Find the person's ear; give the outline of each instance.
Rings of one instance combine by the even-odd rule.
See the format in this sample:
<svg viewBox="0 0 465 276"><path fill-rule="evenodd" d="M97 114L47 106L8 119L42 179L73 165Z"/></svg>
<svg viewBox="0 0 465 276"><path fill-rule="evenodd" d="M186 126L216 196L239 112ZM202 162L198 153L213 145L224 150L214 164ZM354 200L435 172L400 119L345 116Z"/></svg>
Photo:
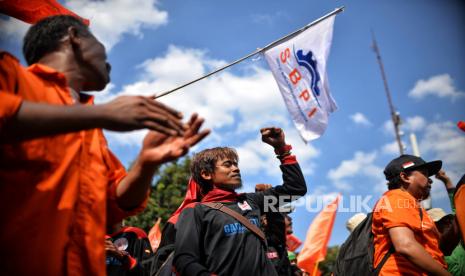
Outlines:
<svg viewBox="0 0 465 276"><path fill-rule="evenodd" d="M208 180L208 181L212 179L212 174L204 170L202 170L200 174L201 176L204 180Z"/></svg>
<svg viewBox="0 0 465 276"><path fill-rule="evenodd" d="M81 37L78 32L78 31L74 26L70 26L67 31L68 35L69 42L71 45L73 49L77 49L80 47L81 43Z"/></svg>
<svg viewBox="0 0 465 276"><path fill-rule="evenodd" d="M400 180L404 183L411 183L409 182L410 180L409 174L405 173L406 172L401 172L399 176L400 176Z"/></svg>

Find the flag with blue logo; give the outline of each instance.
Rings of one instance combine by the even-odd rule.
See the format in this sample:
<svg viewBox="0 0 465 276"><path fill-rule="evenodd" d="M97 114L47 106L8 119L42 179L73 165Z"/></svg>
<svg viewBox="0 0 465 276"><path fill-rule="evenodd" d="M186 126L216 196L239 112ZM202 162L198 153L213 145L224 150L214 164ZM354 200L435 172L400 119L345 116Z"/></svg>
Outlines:
<svg viewBox="0 0 465 276"><path fill-rule="evenodd" d="M337 108L336 104L330 93L326 70L326 66L332 40L333 28L335 16L334 15L307 29L295 36L265 51L264 55L278 84L281 93L295 125L304 141L308 142L321 136L327 127L329 114L335 111Z"/></svg>

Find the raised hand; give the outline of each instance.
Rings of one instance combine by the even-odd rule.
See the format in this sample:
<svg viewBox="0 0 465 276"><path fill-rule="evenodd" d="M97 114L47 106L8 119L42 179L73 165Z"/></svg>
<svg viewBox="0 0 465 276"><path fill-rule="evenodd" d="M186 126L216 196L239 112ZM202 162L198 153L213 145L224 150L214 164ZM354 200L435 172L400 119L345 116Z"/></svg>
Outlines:
<svg viewBox="0 0 465 276"><path fill-rule="evenodd" d="M443 182L447 189L452 188L454 188L454 185L449 177L444 170L441 169L435 176L435 178Z"/></svg>
<svg viewBox="0 0 465 276"><path fill-rule="evenodd" d="M263 128L260 130L262 137L262 141L270 145L274 148L277 149L281 148L286 145L285 140L285 136L283 130L280 128L273 127L269 127L267 128Z"/></svg>
<svg viewBox="0 0 465 276"><path fill-rule="evenodd" d="M103 128L116 131L126 131L146 128L152 130L168 135L182 135L184 132L184 128L181 121L182 117L181 113L155 100L154 97L136 96L121 96L105 104L95 106L102 112L103 122Z"/></svg>
<svg viewBox="0 0 465 276"><path fill-rule="evenodd" d="M143 143L143 148L141 154L142 159L147 163L151 165L160 165L163 163L171 161L183 156L188 152L189 148L193 146L206 137L210 132L210 130L199 131L205 119L198 117L198 114L193 114L188 123L182 136L171 136L157 132L149 132L146 136Z"/></svg>

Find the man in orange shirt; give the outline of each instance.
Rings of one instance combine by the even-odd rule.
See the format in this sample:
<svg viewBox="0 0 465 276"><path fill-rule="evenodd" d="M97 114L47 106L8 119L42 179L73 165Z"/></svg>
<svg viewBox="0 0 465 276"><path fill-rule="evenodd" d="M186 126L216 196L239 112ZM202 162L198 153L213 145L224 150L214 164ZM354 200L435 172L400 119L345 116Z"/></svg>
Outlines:
<svg viewBox="0 0 465 276"><path fill-rule="evenodd" d="M196 115L192 116L187 126L183 127L176 112L153 101L150 97L124 97L100 108L93 107L93 97L80 93L84 91L101 91L109 81L109 70L104 47L80 20L70 16L57 16L47 18L32 26L26 35L23 50L26 60L32 66L23 68L14 57L6 53L0 53L0 95L7 103L1 102L0 184L0 244L8 249L2 256L2 275L105 275L105 255L104 246L106 225L112 225L127 216L141 211L145 206L152 178L158 166L186 154L189 148L204 138L209 132L199 130L204 120ZM130 171L126 171L109 149L99 126L119 130L124 130L148 127L164 132L149 132L143 142L142 148ZM36 127L31 116L31 107L37 116ZM119 111L118 119L108 119L114 112ZM47 116L36 114L38 110L47 112L51 110ZM57 114L63 118L54 118ZM15 134L21 136L15 140Z"/></svg>
<svg viewBox="0 0 465 276"><path fill-rule="evenodd" d="M378 202L373 213L372 230L374 237L374 264L376 268L389 250L394 250L393 254L389 257L381 269L379 275L451 275L447 272L443 254L439 248L439 233L433 221L419 203L419 201L429 196L432 181L429 177L438 173L442 165L441 161L426 162L421 158L410 155L403 155L391 161L385 168L384 173L388 181L388 190Z"/></svg>

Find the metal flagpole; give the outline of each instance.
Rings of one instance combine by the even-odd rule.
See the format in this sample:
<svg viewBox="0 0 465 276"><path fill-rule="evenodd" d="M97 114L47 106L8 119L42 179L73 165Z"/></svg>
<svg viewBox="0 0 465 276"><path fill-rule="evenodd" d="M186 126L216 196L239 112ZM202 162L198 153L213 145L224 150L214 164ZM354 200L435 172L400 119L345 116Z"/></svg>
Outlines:
<svg viewBox="0 0 465 276"><path fill-rule="evenodd" d="M373 31L372 30L372 35L373 43L372 47L376 54L377 58L380 68L384 85L387 98L391 114L391 118L394 126L396 138L399 148L399 149L401 156L404 152L404 148L401 141L400 136L400 130L399 125L401 124L401 120L399 114L395 109L392 102L391 96L386 77L383 64L381 58L379 50Z"/></svg>
<svg viewBox="0 0 465 276"><path fill-rule="evenodd" d="M194 83L208 77L221 71L243 61L259 53L267 50L289 38L290 38L296 35L317 24L322 21L331 16L339 13L343 11L345 7L342 6L314 21L301 28L274 41L262 48L259 48L255 51L237 60L211 72L203 76L188 82L175 88L170 90L154 96L154 99L159 98L172 93L178 90Z"/></svg>

